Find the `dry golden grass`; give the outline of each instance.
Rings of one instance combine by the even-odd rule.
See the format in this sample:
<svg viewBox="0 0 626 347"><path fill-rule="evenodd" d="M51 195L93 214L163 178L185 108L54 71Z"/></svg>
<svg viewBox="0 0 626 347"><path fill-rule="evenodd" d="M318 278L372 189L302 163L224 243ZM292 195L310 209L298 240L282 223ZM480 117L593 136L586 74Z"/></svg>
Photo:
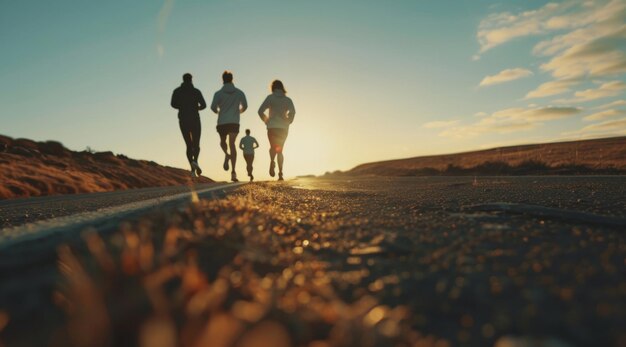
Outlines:
<svg viewBox="0 0 626 347"><path fill-rule="evenodd" d="M61 194L100 192L134 188L180 185L188 183L190 179L188 170L161 166L154 162L130 159L122 155L115 155L111 152L103 152L93 153L85 151L79 152L70 151L61 144L53 141L39 142L23 139L13 139L0 134L0 199ZM197 181L202 183L213 182L209 178L201 177Z"/></svg>
<svg viewBox="0 0 626 347"><path fill-rule="evenodd" d="M445 171L450 165L464 169L472 168L488 162L497 162L507 164L513 167L531 161L545 164L548 168L554 168L566 166L584 166L592 169L599 170L612 168L620 170L626 170L626 137L610 138L578 141L514 146L454 154L426 156L362 164L347 172L353 174L392 175L403 175L415 170L432 169L439 171Z"/></svg>

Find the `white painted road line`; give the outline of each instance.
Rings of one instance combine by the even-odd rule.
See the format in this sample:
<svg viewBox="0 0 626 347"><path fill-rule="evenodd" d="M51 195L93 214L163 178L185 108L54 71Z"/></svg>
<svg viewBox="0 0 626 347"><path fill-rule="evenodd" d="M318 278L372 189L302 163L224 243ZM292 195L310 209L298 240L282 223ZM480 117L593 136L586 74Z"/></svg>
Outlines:
<svg viewBox="0 0 626 347"><path fill-rule="evenodd" d="M178 200L189 199L189 202L195 200L198 196L228 188L231 189L245 184L245 182L240 182L236 183L228 183L198 190L191 190L188 192L167 196L149 199L116 206L98 209L94 211L84 212L66 216L45 220L35 222L13 227L6 228L0 230L0 249L7 247L19 242L30 241L46 237L53 233L79 227L86 227L97 222L109 219L118 219L128 215L155 207L170 202Z"/></svg>

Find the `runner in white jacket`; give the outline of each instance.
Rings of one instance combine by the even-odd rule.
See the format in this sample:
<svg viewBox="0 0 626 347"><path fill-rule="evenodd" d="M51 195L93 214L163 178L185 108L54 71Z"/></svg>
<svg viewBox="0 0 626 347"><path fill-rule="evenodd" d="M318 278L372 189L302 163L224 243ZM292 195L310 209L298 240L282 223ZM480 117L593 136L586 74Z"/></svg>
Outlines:
<svg viewBox="0 0 626 347"><path fill-rule="evenodd" d="M220 136L220 145L225 155L223 167L226 172L229 168L229 159L232 165L231 178L233 182L238 182L235 170L237 157L236 142L236 138L239 132L240 122L240 114L244 112L248 107L245 95L242 91L236 88L232 82L234 77L231 72L225 71L222 76L224 85L220 90L215 93L211 106L211 110L219 115L216 129ZM227 136L229 146L226 144ZM230 155L227 148L230 147Z"/></svg>
<svg viewBox="0 0 626 347"><path fill-rule="evenodd" d="M258 110L258 114L267 126L270 149L269 151L271 160L269 173L273 178L275 175L275 157L278 157L279 176L278 180L283 180L283 165L284 161L283 152L284 144L287 137L290 124L293 122L295 115L295 108L291 99L285 95L286 91L281 80L274 80L271 86L272 94L268 95ZM269 114L264 113L269 109Z"/></svg>

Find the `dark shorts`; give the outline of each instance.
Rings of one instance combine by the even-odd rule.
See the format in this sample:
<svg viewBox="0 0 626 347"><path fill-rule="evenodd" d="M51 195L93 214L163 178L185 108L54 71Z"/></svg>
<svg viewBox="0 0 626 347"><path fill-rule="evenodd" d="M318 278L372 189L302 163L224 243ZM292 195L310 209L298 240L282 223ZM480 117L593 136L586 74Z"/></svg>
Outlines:
<svg viewBox="0 0 626 347"><path fill-rule="evenodd" d="M216 127L218 133L222 136L226 136L227 134L234 133L238 134L239 133L240 125L238 124L221 124Z"/></svg>
<svg viewBox="0 0 626 347"><path fill-rule="evenodd" d="M268 128L268 137L271 147L277 151L281 152L285 142L288 135L288 129L278 128Z"/></svg>
<svg viewBox="0 0 626 347"><path fill-rule="evenodd" d="M179 124L182 131L183 128L187 129L192 128L200 128L200 117L198 116L190 115L192 116L187 116L183 117L179 116Z"/></svg>

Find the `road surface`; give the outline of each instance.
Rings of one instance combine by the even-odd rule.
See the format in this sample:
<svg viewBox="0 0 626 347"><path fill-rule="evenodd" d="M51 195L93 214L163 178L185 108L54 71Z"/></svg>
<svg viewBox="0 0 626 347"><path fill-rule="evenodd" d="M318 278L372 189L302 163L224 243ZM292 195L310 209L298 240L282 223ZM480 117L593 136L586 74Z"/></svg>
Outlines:
<svg viewBox="0 0 626 347"><path fill-rule="evenodd" d="M0 228L6 228L33 222L85 212L89 212L139 201L161 198L173 195L189 192L191 187L185 186L176 186L172 187L160 187L124 190L111 192L51 196L4 200L0 200ZM218 184L203 184L195 186L195 189L204 189Z"/></svg>
<svg viewBox="0 0 626 347"><path fill-rule="evenodd" d="M621 346L626 340L626 228L626 176L600 177L451 177L300 179L286 182L245 184L218 198L178 208L159 208L99 237L67 239L72 248L58 248L59 272L48 264L58 259L45 258L29 268L6 266L0 271L0 314L9 318L3 339L9 344L36 345L43 340L62 345L77 339L94 342L106 340L111 345L136 345L143 331L206 345L247 346L246 342L269 338L274 346L381 346L404 345L442 346L503 346L522 341L526 347L544 342L552 346ZM31 334L31 325L39 327L38 334Z"/></svg>

